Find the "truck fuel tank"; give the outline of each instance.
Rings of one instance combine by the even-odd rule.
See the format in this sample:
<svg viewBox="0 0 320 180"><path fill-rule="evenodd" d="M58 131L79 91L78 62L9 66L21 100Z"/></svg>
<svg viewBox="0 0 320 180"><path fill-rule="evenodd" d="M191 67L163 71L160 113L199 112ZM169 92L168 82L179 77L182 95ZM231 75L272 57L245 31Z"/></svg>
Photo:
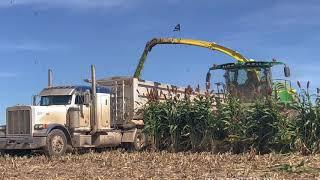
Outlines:
<svg viewBox="0 0 320 180"><path fill-rule="evenodd" d="M122 134L119 132L108 132L108 134L106 135L100 135L95 139L94 144L97 147L108 147L117 146L121 144L121 142Z"/></svg>

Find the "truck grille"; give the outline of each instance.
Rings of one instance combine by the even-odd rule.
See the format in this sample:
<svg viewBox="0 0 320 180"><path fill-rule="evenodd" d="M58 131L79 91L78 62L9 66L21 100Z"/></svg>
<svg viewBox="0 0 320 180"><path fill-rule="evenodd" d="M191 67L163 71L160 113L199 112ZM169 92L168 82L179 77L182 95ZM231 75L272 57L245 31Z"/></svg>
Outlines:
<svg viewBox="0 0 320 180"><path fill-rule="evenodd" d="M31 127L30 118L30 110L13 110L7 112L7 133L10 134L20 134L22 135L31 134L31 130L30 125Z"/></svg>

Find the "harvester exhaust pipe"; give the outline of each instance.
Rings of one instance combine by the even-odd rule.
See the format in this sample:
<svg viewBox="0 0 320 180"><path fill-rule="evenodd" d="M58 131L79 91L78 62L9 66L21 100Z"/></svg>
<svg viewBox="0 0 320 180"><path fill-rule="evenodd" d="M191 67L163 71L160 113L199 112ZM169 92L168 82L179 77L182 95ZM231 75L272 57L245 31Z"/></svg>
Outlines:
<svg viewBox="0 0 320 180"><path fill-rule="evenodd" d="M97 90L96 79L96 70L94 65L91 65L91 78L92 90L92 94L91 117L91 134L92 134L96 133L97 129L97 95L96 88Z"/></svg>
<svg viewBox="0 0 320 180"><path fill-rule="evenodd" d="M49 69L48 72L48 87L52 87L53 85L53 73L51 69Z"/></svg>
<svg viewBox="0 0 320 180"><path fill-rule="evenodd" d="M211 75L210 70L209 70L206 76L206 88L208 91L211 87Z"/></svg>

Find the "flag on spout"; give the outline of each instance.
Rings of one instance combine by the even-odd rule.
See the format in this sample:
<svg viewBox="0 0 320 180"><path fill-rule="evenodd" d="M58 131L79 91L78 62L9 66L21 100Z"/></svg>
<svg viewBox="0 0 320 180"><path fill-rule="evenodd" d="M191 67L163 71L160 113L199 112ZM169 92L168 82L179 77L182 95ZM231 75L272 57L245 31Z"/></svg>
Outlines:
<svg viewBox="0 0 320 180"><path fill-rule="evenodd" d="M174 29L173 31L180 31L181 29L180 24L177 24Z"/></svg>

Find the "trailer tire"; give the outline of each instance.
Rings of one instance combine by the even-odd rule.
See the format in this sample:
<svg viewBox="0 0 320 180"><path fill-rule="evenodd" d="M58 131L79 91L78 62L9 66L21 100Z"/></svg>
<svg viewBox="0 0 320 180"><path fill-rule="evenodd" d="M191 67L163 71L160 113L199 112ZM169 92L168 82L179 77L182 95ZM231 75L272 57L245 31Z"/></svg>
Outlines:
<svg viewBox="0 0 320 180"><path fill-rule="evenodd" d="M59 129L53 129L48 135L46 141L46 145L44 149L46 155L50 157L55 156L64 156L67 150L67 140L66 136L63 131L62 131Z"/></svg>
<svg viewBox="0 0 320 180"><path fill-rule="evenodd" d="M138 129L135 136L134 141L134 142L124 144L125 149L129 150L130 151L140 151L144 150L147 146L147 136L143 133L141 129Z"/></svg>

